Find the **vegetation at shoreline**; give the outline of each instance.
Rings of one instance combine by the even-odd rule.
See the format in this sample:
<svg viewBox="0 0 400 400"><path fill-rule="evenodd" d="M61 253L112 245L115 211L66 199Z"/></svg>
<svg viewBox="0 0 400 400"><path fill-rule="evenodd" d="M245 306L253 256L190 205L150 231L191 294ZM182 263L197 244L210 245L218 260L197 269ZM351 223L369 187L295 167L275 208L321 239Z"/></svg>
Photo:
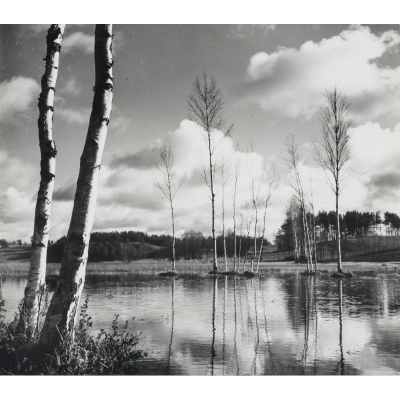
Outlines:
<svg viewBox="0 0 400 400"><path fill-rule="evenodd" d="M55 349L54 354L49 354L43 358L36 358L33 349L38 342L38 336L31 339L18 331L19 313L16 313L14 319L10 322L4 321L4 307L5 303L2 297L0 288L0 375L116 375L135 374L137 370L137 362L147 357L146 351L137 348L142 334L129 327L128 321L120 328L119 323L119 315L115 315L110 329L101 329L97 335L92 332L92 317L88 314L89 300L89 294L80 310L80 317L74 331L74 336L64 332L60 333L61 337L60 345ZM44 309L42 317L46 314Z"/></svg>

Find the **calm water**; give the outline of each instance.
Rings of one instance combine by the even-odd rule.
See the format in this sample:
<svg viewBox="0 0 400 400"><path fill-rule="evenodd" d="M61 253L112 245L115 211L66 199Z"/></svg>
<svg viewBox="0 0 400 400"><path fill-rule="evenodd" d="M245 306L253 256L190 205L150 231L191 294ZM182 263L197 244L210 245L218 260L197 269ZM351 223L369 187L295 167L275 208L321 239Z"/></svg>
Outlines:
<svg viewBox="0 0 400 400"><path fill-rule="evenodd" d="M259 278L247 279L232 277L184 277L172 278L127 274L114 275L94 274L87 275L84 295L90 293L89 313L93 316L95 330L110 327L114 314L119 314L121 322L135 318L131 325L143 333L142 348L149 350L147 360L140 364L140 373L145 374L213 375L311 374L352 374L385 375L400 374L400 275L394 274L371 276L362 273L349 280L336 280L327 276L307 277L296 272L286 273L269 272ZM6 301L7 317L11 318L23 293L26 280L15 276L3 276L3 295Z"/></svg>

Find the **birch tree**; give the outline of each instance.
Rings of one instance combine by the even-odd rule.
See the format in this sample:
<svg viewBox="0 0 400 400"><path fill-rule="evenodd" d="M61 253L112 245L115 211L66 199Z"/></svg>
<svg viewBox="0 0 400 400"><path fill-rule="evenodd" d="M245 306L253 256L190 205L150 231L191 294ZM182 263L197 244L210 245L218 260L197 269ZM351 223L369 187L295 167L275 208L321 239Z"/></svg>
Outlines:
<svg viewBox="0 0 400 400"><path fill-rule="evenodd" d="M258 272L261 259L262 255L263 246L265 238L266 222L266 216L267 210L271 202L271 199L279 184L279 172L276 163L272 162L269 169L267 173L266 182L266 193L262 198L260 202L263 208L263 224L261 236L260 247L258 256L257 260L257 264L256 271Z"/></svg>
<svg viewBox="0 0 400 400"><path fill-rule="evenodd" d="M253 272L253 262L257 254L257 240L258 216L258 212L260 205L260 194L262 186L264 181L265 171L265 165L264 163L260 171L255 171L254 162L253 157L250 160L250 179L249 186L251 197L251 203L253 208L254 218L254 254L251 260L251 272ZM250 146L252 154L254 152L254 146L251 142Z"/></svg>
<svg viewBox="0 0 400 400"><path fill-rule="evenodd" d="M320 111L321 133L320 139L315 142L314 153L315 162L323 169L327 176L327 183L335 195L336 205L336 233L337 231L336 243L338 256L337 267L339 273L343 273L342 269L339 206L339 196L354 171L349 162L351 156L348 130L352 127L353 123L349 116L351 104L343 94L339 92L336 86L329 90L325 90L325 102Z"/></svg>
<svg viewBox="0 0 400 400"><path fill-rule="evenodd" d="M221 164L221 188L222 194L221 192L222 204L222 227L223 245L224 257L225 271L226 273L228 269L227 260L226 239L225 234L225 187L230 177L229 175L229 171L227 170L227 166L225 157L223 157Z"/></svg>
<svg viewBox="0 0 400 400"><path fill-rule="evenodd" d="M237 267L236 269L237 259L237 234L236 230L237 226L236 219L236 202L238 182L240 174L240 169L244 161L240 158L238 156L235 160L234 169L234 179L233 202L233 222L234 244L234 255L233 264L234 262L233 268L236 273ZM240 249L239 251L239 264L240 262ZM241 227L240 229L240 235L241 233ZM239 150L238 148L237 146L237 150Z"/></svg>
<svg viewBox="0 0 400 400"><path fill-rule="evenodd" d="M171 211L172 225L172 234L173 238L172 245L172 270L175 271L176 269L175 244L175 224L174 215L173 200L183 184L183 180L177 177L174 169L175 161L175 157L171 146L164 144L160 150L160 160L161 164L158 166L159 170L163 173L163 178L162 182L156 181L155 186L160 189L160 190L164 196L164 199L169 202L170 207Z"/></svg>
<svg viewBox="0 0 400 400"><path fill-rule="evenodd" d="M203 128L205 132L205 140L208 150L208 166L203 168L203 177L210 191L210 195L212 212L212 227L213 249L213 269L215 273L218 269L217 254L217 244L215 230L215 198L216 194L215 187L215 176L218 163L216 150L222 139L218 139L218 132L224 129L226 125L226 120L223 113L223 108L224 102L221 93L213 76L209 80L205 72L202 79L197 76L193 86L193 91L188 100L189 118ZM232 124L224 131L224 137L230 136L233 126Z"/></svg>
<svg viewBox="0 0 400 400"><path fill-rule="evenodd" d="M307 263L307 272L310 274L312 266L311 252L309 230L306 214L306 208L305 197L302 180L300 174L299 168L300 164L300 157L298 151L298 145L297 145L293 134L288 134L285 138L286 155L283 157L291 174L293 179L288 178L288 182L295 192L295 198L299 201L303 228L303 243L305 256Z"/></svg>
<svg viewBox="0 0 400 400"><path fill-rule="evenodd" d="M39 134L39 143L41 156L40 171L41 176L35 211L34 230L32 240L32 248L29 272L21 313L20 326L22 330L33 330L28 334L36 332L38 323L39 309L38 293L45 287L47 249L50 230L50 212L55 179L56 159L57 150L53 137L54 98L59 66L59 60L65 24L52 24L49 29L46 37L47 51L45 62L45 72L41 80L41 91L38 104L39 112L38 126Z"/></svg>
<svg viewBox="0 0 400 400"><path fill-rule="evenodd" d="M100 24L95 27L95 83L93 105L86 140L80 162L80 167L72 214L60 271L60 276L45 320L40 339L39 348L51 349L60 342L60 332L73 333L77 309L84 284L89 242L93 224L97 195L97 190L101 163L112 106L114 80L112 70L113 63L112 52L112 24Z"/></svg>

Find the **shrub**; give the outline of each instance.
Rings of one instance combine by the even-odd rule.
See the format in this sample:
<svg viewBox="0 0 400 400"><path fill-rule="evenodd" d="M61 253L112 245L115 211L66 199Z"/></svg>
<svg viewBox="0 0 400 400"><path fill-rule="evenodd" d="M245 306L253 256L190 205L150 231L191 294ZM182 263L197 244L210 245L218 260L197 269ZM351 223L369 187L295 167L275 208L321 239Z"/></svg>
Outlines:
<svg viewBox="0 0 400 400"><path fill-rule="evenodd" d="M119 315L115 315L110 332L103 329L96 336L92 330L92 319L87 312L89 303L89 294L80 310L80 317L73 336L61 331L61 343L55 350L53 354L48 354L39 358L33 357L34 347L38 340L37 335L33 336L35 341L29 341L27 335L17 333L17 322L19 318L18 312L11 323L6 323L0 317L0 374L37 375L108 375L133 374L137 372L137 361L147 356L146 352L137 348L139 343L141 332L136 333L128 327L128 320L119 333L118 320ZM0 298L0 316L4 302ZM27 355L23 355L28 348Z"/></svg>

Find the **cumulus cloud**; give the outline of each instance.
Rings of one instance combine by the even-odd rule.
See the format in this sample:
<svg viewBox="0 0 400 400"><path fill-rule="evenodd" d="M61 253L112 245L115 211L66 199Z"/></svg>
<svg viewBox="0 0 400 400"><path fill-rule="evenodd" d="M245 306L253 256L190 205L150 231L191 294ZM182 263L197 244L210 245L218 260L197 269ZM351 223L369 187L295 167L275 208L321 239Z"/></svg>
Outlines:
<svg viewBox="0 0 400 400"><path fill-rule="evenodd" d="M400 123L392 130L388 128L384 129L377 123L369 123L354 128L350 131L352 150L353 155L360 167L361 172L359 179L364 183L367 193L364 203L364 207L372 208L383 211L400 212L400 208L396 200L400 195L400 159L398 150L400 147Z"/></svg>
<svg viewBox="0 0 400 400"><path fill-rule="evenodd" d="M77 109L66 107L57 107L56 114L55 112L56 117L60 116L61 117L69 124L89 124L89 122L91 111L90 109Z"/></svg>
<svg viewBox="0 0 400 400"><path fill-rule="evenodd" d="M70 35L65 35L63 40L62 47L64 51L69 52L73 50L83 51L88 54L94 54L94 43L95 39L94 35L90 35L82 32L75 32ZM124 35L122 31L114 31L113 46L113 53L117 52L123 47L124 39Z"/></svg>
<svg viewBox="0 0 400 400"><path fill-rule="evenodd" d="M86 53L94 53L94 35L89 35L82 32L75 32L70 35L65 35L62 43L62 47L64 51L68 52L75 49L82 51Z"/></svg>
<svg viewBox="0 0 400 400"><path fill-rule="evenodd" d="M355 27L328 39L324 39L317 43L306 41L299 49L280 47L273 53L259 52L251 58L247 70L247 81L234 89L239 99L246 104L255 103L268 112L277 112L295 118L300 117L309 118L317 112L324 89L336 84L341 88L353 103L353 111L358 116L367 116L371 118L385 114L396 113L400 105L400 68L381 67L378 61L386 53L399 50L400 36L396 31L387 31L379 36L374 34L366 27Z"/></svg>
<svg viewBox="0 0 400 400"><path fill-rule="evenodd" d="M10 80L6 80L0 83L0 119L6 115L9 116L14 113L26 111L36 99L40 92L40 86L35 80L29 77L15 76Z"/></svg>
<svg viewBox="0 0 400 400"><path fill-rule="evenodd" d="M53 200L56 201L70 201L74 200L75 193L76 189L76 183L72 183L72 184L65 185L61 188L54 191L53 196Z"/></svg>

